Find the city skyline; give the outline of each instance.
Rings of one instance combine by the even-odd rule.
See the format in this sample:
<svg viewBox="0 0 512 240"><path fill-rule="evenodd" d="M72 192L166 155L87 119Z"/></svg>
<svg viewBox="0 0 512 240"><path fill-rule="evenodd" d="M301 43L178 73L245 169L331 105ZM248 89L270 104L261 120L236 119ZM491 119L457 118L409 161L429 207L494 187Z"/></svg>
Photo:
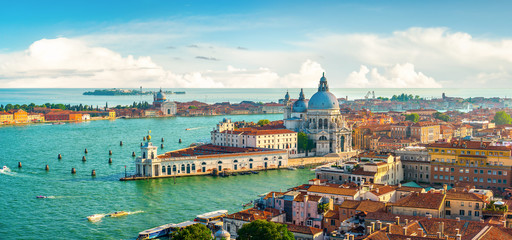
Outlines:
<svg viewBox="0 0 512 240"><path fill-rule="evenodd" d="M0 13L0 84L5 88L84 87L181 87L316 87L317 80L324 71L331 87L372 88L408 88L473 87L478 88L511 87L512 38L507 30L507 23L511 20L506 11L508 2L444 2L438 1L426 3L399 1L386 2L324 1L320 3L300 2L210 2L198 1L176 2L148 1L141 3L135 1L102 3L98 2L53 2L52 6L39 2L25 1L21 3L5 3Z"/></svg>

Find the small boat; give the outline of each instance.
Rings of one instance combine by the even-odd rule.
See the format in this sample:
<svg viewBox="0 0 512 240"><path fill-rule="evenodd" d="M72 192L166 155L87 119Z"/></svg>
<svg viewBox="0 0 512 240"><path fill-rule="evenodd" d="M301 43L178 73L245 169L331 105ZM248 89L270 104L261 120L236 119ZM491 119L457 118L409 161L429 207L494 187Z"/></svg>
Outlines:
<svg viewBox="0 0 512 240"><path fill-rule="evenodd" d="M95 222L100 220L106 215L102 214L95 214L88 216L87 219L92 222Z"/></svg>
<svg viewBox="0 0 512 240"><path fill-rule="evenodd" d="M247 207L251 206L253 203L251 200L250 202L242 205L244 208Z"/></svg>
<svg viewBox="0 0 512 240"><path fill-rule="evenodd" d="M235 172L231 173L232 176L236 176L239 175Z"/></svg>
<svg viewBox="0 0 512 240"><path fill-rule="evenodd" d="M295 170L297 169L293 167L289 167L286 169L291 170Z"/></svg>
<svg viewBox="0 0 512 240"><path fill-rule="evenodd" d="M128 213L124 211L117 211L109 215L111 217L119 217L128 215Z"/></svg>
<svg viewBox="0 0 512 240"><path fill-rule="evenodd" d="M255 171L250 171L254 174L259 174L259 172Z"/></svg>
<svg viewBox="0 0 512 240"><path fill-rule="evenodd" d="M253 174L251 173L253 172L249 171L244 173L247 175Z"/></svg>
<svg viewBox="0 0 512 240"><path fill-rule="evenodd" d="M55 122L51 124L54 125L62 125L66 123L61 122Z"/></svg>
<svg viewBox="0 0 512 240"><path fill-rule="evenodd" d="M36 196L37 199L44 199L49 197L42 195Z"/></svg>
<svg viewBox="0 0 512 240"><path fill-rule="evenodd" d="M189 128L184 129L187 130L187 131L192 129Z"/></svg>

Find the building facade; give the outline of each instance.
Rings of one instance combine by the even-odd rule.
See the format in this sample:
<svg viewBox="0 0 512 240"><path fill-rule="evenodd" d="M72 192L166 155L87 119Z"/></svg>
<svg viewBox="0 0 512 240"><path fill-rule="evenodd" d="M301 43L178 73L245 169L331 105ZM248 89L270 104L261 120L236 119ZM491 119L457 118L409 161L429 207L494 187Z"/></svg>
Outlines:
<svg viewBox="0 0 512 240"><path fill-rule="evenodd" d="M401 158L405 181L411 181L423 183L430 183L431 169L430 155L425 147L407 147L402 149L395 151L395 154Z"/></svg>

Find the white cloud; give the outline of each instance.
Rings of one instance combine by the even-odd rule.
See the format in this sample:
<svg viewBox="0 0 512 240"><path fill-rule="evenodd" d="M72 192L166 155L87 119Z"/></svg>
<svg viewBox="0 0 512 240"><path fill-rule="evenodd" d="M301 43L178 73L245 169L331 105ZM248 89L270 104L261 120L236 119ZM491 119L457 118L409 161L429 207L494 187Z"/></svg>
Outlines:
<svg viewBox="0 0 512 240"><path fill-rule="evenodd" d="M212 70L188 72L177 74L157 64L149 57L136 57L129 55L125 57L118 53L106 48L90 46L82 40L63 38L43 39L35 42L25 51L0 55L0 82L3 87L29 87L33 88L58 87L136 87L140 86L149 87L180 87L191 88L198 87L202 88L231 87L239 88L256 87L264 88L269 87L303 86L313 79L317 79L323 70L319 64L310 60L303 63L298 73L285 74L282 78L276 73L267 68L262 67L252 70L238 68L228 65L225 70L217 71Z"/></svg>
<svg viewBox="0 0 512 240"><path fill-rule="evenodd" d="M359 71L355 71L350 73L346 81L346 86L353 88L438 88L442 87L441 84L437 83L433 78L425 76L422 72L415 72L414 65L407 63L402 65L398 64L391 68L387 68L383 74L379 73L377 68L372 68L371 70L366 66L362 65Z"/></svg>

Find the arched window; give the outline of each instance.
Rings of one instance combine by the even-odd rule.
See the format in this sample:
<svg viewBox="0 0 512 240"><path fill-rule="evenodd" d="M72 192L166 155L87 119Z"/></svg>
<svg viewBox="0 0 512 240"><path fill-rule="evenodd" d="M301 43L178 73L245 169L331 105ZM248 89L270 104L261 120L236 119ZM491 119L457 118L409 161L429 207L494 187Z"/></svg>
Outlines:
<svg viewBox="0 0 512 240"><path fill-rule="evenodd" d="M185 164L182 164L181 167L181 171L184 172L185 170Z"/></svg>
<svg viewBox="0 0 512 240"><path fill-rule="evenodd" d="M146 157L146 156L145 152L143 152L142 157L144 160Z"/></svg>
<svg viewBox="0 0 512 240"><path fill-rule="evenodd" d="M171 172L171 166L167 166L167 172L170 176Z"/></svg>
<svg viewBox="0 0 512 240"><path fill-rule="evenodd" d="M249 159L250 162L254 161L252 160L254 159Z"/></svg>
<svg viewBox="0 0 512 240"><path fill-rule="evenodd" d="M177 165L173 165L173 172L176 172L177 171L176 166Z"/></svg>
<svg viewBox="0 0 512 240"><path fill-rule="evenodd" d="M154 157L154 152L152 152L151 155L151 159L154 159L155 155Z"/></svg>
<svg viewBox="0 0 512 240"><path fill-rule="evenodd" d="M202 165L206 165L206 162L202 162L201 166Z"/></svg>
<svg viewBox="0 0 512 240"><path fill-rule="evenodd" d="M264 159L265 161L269 159L267 158L266 156Z"/></svg>
<svg viewBox="0 0 512 240"><path fill-rule="evenodd" d="M238 160L235 160L232 162L237 163L238 163Z"/></svg>
<svg viewBox="0 0 512 240"><path fill-rule="evenodd" d="M278 159L283 159L282 156L279 156Z"/></svg>
<svg viewBox="0 0 512 240"><path fill-rule="evenodd" d="M328 139L324 136L322 136L318 139L321 140L319 141L326 140Z"/></svg>
<svg viewBox="0 0 512 240"><path fill-rule="evenodd" d="M192 167L192 171L193 171L197 170L195 168L195 164L193 162Z"/></svg>
<svg viewBox="0 0 512 240"><path fill-rule="evenodd" d="M166 167L164 166L162 166L162 173L165 173L166 171Z"/></svg>
<svg viewBox="0 0 512 240"><path fill-rule="evenodd" d="M218 161L218 164L222 164L222 161Z"/></svg>

